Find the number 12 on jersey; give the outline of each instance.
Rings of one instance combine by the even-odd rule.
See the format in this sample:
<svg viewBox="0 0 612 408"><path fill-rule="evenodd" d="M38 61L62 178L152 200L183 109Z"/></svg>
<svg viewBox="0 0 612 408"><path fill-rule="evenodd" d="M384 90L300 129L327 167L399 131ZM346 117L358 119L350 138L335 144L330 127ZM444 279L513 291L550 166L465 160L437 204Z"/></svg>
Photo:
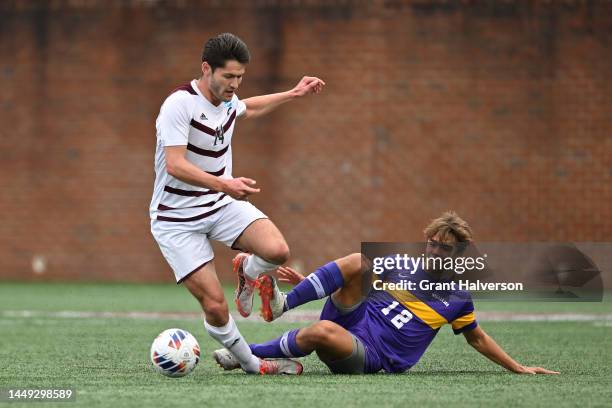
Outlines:
<svg viewBox="0 0 612 408"><path fill-rule="evenodd" d="M406 309L402 309L401 313L397 313L391 320L391 323L398 329L402 328L404 324L408 323L412 319L413 315ZM394 301L387 307L380 310L386 316L394 309L399 305L399 302Z"/></svg>

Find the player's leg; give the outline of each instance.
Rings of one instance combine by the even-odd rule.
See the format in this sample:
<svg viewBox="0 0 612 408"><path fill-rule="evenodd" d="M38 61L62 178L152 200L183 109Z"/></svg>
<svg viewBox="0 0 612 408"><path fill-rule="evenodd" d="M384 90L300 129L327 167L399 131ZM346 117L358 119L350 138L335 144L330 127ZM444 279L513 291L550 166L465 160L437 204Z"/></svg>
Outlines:
<svg viewBox="0 0 612 408"><path fill-rule="evenodd" d="M364 373L365 367L365 348L359 339L343 327L331 321L323 320L304 328L291 330L276 339L260 344L250 344L251 348L254 354L262 358L272 358L303 357L315 351L320 359L335 373Z"/></svg>
<svg viewBox="0 0 612 408"><path fill-rule="evenodd" d="M345 308L349 308L361 302L370 290L371 278L369 263L360 253L354 253L331 262L319 268L314 272L310 274L285 295L280 292L274 281L268 279L262 281L262 286L271 285L268 291L273 293L269 302L265 302L264 296L262 296L263 312L264 319L270 321L278 317L284 312L299 306L305 303L332 295L335 303Z"/></svg>
<svg viewBox="0 0 612 408"><path fill-rule="evenodd" d="M205 321L204 325L208 333L231 352L235 356L243 370L250 373L257 373L260 369L259 359L252 354L250 348L241 334L229 312L222 288L215 271L214 262L210 261L196 271L188 275L182 282L192 295L196 298L205 314Z"/></svg>
<svg viewBox="0 0 612 408"><path fill-rule="evenodd" d="M206 222L177 224L154 220L151 224L151 231L157 242L162 253L174 272L177 283L184 283L187 288L199 302L206 316L205 327L211 336L225 346L229 346L239 360L242 367L248 372L258 372L260 368L259 359L253 356L248 346L238 331L234 322L229 313L222 289L216 274L213 260L214 254L208 238L201 232L207 229Z"/></svg>
<svg viewBox="0 0 612 408"><path fill-rule="evenodd" d="M259 344L251 344L250 347L254 354L262 358L301 357L308 355L314 351L327 359L341 359L346 357L352 352L352 345L351 334L345 329L339 325L331 321L323 320L315 323L305 328L291 330L286 332L281 336L265 343Z"/></svg>
<svg viewBox="0 0 612 408"><path fill-rule="evenodd" d="M366 372L366 350L364 345L361 340L340 325L330 321L323 320L303 330L301 330L296 339L297 346L303 349L313 348L320 360L326 364L333 373L338 374L362 374Z"/></svg>
<svg viewBox="0 0 612 408"><path fill-rule="evenodd" d="M235 242L234 246L250 253L250 254L241 253L234 260L234 270L239 279L239 286L236 292L235 301L239 312L245 317L249 315L252 309L253 293L255 288L260 286L257 280L260 275L273 271L287 260L289 256L289 249L285 240L278 228L268 219L258 219L249 225ZM273 293L269 290L262 291L260 287L260 294L262 298L262 314L265 319L270 308L269 303ZM269 287L272 283L270 277L264 283Z"/></svg>
<svg viewBox="0 0 612 408"><path fill-rule="evenodd" d="M258 219L251 223L234 242L233 247L252 254L244 261L244 273L251 279L256 279L261 274L272 271L287 261L290 255L289 248L284 237L280 231L271 220L265 218Z"/></svg>
<svg viewBox="0 0 612 408"><path fill-rule="evenodd" d="M354 253L334 261L341 273L343 282L341 286L336 290L332 292L335 303L341 305L346 308L350 308L362 301L369 292L371 287L371 271L370 264L364 256L360 253Z"/></svg>
<svg viewBox="0 0 612 408"><path fill-rule="evenodd" d="M326 303L321 313L320 321L304 329L291 330L276 339L260 344L250 344L251 348L254 354L261 357L272 358L302 357L316 351L320 359L327 364L334 373L354 373L375 372L380 370L380 361L373 346L365 346L364 337L368 337L369 324L366 318L367 303L362 300L349 308L342 306L331 297ZM236 364L232 365L231 359L216 358L224 368L229 369L237 368ZM355 333L361 333L360 337ZM366 360L369 361L366 367Z"/></svg>
<svg viewBox="0 0 612 408"><path fill-rule="evenodd" d="M252 302L254 290L258 286L257 277L262 273L273 271L281 264L285 262L289 255L288 247L284 238L276 226L259 210L250 203L243 201L235 201L224 207L220 215L220 219L210 231L210 238L220 241L233 248L251 252L250 254L241 253L234 258L234 270L238 277L239 281L235 299L238 310L242 316L246 317L250 315L252 308Z"/></svg>

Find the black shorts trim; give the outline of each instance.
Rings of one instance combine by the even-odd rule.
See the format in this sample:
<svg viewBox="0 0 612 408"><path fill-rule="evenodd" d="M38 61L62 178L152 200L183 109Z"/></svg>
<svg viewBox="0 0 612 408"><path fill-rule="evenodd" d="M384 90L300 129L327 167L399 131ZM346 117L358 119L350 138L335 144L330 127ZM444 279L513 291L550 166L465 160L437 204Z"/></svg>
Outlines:
<svg viewBox="0 0 612 408"><path fill-rule="evenodd" d="M210 262L214 261L214 257L209 260L206 261L196 268L187 274L178 281L175 283L178 285L182 283L186 279L194 273L196 272Z"/></svg>

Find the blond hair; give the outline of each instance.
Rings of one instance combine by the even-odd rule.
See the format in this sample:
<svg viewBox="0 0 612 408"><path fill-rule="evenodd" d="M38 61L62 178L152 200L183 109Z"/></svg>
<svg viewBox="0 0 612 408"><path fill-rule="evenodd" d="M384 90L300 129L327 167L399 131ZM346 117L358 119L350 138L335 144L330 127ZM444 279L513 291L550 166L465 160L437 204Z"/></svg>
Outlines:
<svg viewBox="0 0 612 408"><path fill-rule="evenodd" d="M428 226L424 229L424 233L427 239L430 239L436 236L442 241L444 242L449 240L449 238L454 237L456 242L472 242L472 230L468 223L457 215L454 211L446 211L439 217L432 220Z"/></svg>

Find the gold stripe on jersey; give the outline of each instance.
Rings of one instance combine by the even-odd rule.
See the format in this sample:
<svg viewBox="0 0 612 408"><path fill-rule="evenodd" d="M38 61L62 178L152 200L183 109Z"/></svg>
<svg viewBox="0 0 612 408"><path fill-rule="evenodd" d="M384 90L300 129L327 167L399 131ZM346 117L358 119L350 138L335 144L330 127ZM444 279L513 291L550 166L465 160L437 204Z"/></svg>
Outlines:
<svg viewBox="0 0 612 408"><path fill-rule="evenodd" d="M456 319L451 323L452 327L454 330L458 330L470 324L475 321L475 316L474 312L470 312L472 313L467 314Z"/></svg>
<svg viewBox="0 0 612 408"><path fill-rule="evenodd" d="M420 300L411 293L405 290L388 290L387 292L407 308L412 314L416 316L430 327L435 330L448 323L447 320L428 305Z"/></svg>

